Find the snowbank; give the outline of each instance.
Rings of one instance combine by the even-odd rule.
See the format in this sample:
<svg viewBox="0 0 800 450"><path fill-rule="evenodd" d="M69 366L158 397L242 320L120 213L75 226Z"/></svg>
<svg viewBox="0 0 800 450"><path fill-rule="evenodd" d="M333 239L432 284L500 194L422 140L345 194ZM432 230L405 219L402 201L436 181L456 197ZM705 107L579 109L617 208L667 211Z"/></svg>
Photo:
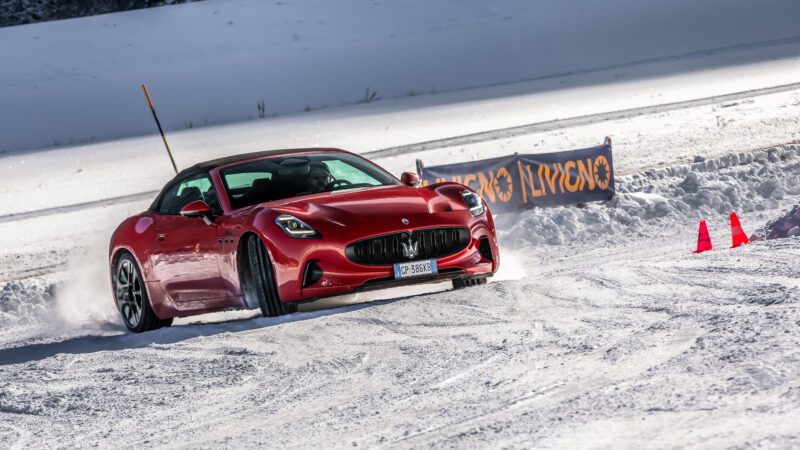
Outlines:
<svg viewBox="0 0 800 450"><path fill-rule="evenodd" d="M56 285L47 283L41 280L34 279L30 280L9 282L0 284L0 337L13 328L27 328L44 325L51 317L50 307Z"/></svg>
<svg viewBox="0 0 800 450"><path fill-rule="evenodd" d="M263 102L265 116L367 101L372 92L386 99L627 66L638 62L701 56L723 49L747 47L761 42L796 42L800 4L792 0L770 0L758 2L720 0L656 2L621 0L598 2L548 0L537 2L510 0L491 2L449 0L432 3L424 0L385 3L350 0L335 2L212 1L0 29L0 121L3 125L0 151L80 143L153 133L153 125L138 85L148 82L167 130L257 118L262 114L257 105ZM683 71L696 66L684 61L671 69Z"/></svg>
<svg viewBox="0 0 800 450"><path fill-rule="evenodd" d="M557 245L602 237L612 240L625 239L632 235L656 232L666 226L677 223L683 223L685 219L720 218L734 211L743 214L779 209L785 201L795 201L800 195L800 145L787 145L754 152L733 154L688 165L674 166L616 178L617 195L604 204L590 204L583 208L566 207L531 210L502 220L512 224L508 230L502 233L503 243L508 246Z"/></svg>

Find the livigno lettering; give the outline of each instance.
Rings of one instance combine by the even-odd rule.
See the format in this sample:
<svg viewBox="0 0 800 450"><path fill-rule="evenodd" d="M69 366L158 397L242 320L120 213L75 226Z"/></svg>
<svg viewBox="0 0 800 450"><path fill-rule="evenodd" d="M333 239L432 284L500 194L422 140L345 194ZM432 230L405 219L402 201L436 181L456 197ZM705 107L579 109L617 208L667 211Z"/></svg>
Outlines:
<svg viewBox="0 0 800 450"><path fill-rule="evenodd" d="M500 202L507 203L512 201L516 191L524 204L532 199L563 194L608 189L611 177L610 164L605 156L600 155L595 158L576 159L546 164L529 163L519 160L511 167L518 172L513 175L504 165L495 170L479 171L462 175L454 175L449 178L442 177L434 179L434 183L451 181L469 186L491 204ZM429 180L423 180L423 186L429 185ZM514 180L518 180L516 187Z"/></svg>

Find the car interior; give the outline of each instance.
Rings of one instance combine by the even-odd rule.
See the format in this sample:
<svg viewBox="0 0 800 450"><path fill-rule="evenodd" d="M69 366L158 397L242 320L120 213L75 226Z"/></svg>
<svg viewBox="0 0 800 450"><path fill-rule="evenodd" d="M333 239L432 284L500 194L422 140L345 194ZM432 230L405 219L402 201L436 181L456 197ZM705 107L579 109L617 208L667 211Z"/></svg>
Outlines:
<svg viewBox="0 0 800 450"><path fill-rule="evenodd" d="M301 156L291 156L284 158L272 158L248 162L223 170L222 175L232 208L236 209L255 204L305 195L314 193L399 183L393 177L379 168L356 156L342 153L327 155Z"/></svg>

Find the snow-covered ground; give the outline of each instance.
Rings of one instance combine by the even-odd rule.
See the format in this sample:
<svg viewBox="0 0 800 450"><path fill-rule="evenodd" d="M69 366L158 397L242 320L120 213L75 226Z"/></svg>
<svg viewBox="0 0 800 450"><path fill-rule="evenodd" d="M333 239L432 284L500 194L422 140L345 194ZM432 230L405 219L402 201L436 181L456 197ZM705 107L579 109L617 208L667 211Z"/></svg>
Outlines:
<svg viewBox="0 0 800 450"><path fill-rule="evenodd" d="M652 105L800 81L800 58L788 58L768 62L645 79L632 76L615 83L526 94L527 84L432 96L423 96L239 124L173 133L169 137L179 167L219 156L271 148L317 146L338 146L359 152L546 120ZM383 158L376 161L396 174L413 169L416 157L430 165L521 152L544 152L579 148L597 144L607 135L613 138L616 173L631 174L654 167L691 162L695 155L716 156L800 140L800 89L739 100L537 133L506 139ZM9 156L0 159L0 211L7 214L50 208L157 190L173 175L158 135L97 144ZM108 236L121 218L147 208L153 195L133 202L83 209L22 221L0 221L0 281L64 268L69 257L74 260L89 247L94 249L87 261L98 260L105 250ZM567 77L565 83L576 82L574 77ZM80 228L64 225L79 222Z"/></svg>
<svg viewBox="0 0 800 450"><path fill-rule="evenodd" d="M112 305L104 267L105 240L116 220L142 205L126 204L73 212L55 220L45 217L2 224L4 231L28 234L55 222L63 229L63 242L30 241L4 256L4 271L30 263L49 275L0 283L0 446L36 447L65 445L210 447L259 445L353 447L501 446L516 447L764 446L791 447L798 445L800 350L797 332L800 285L793 262L800 256L799 239L760 242L728 250L727 212L737 210L748 233L800 200L800 147L789 145L762 152L749 152L620 177L618 197L606 205L536 210L500 220L504 267L497 281L476 289L435 293L374 293L369 304L350 297L304 308L301 313L279 319L255 318L251 312L227 313L179 320L173 328L140 335L124 334ZM693 256L698 219L707 218L717 250ZM68 267L49 268L43 265L66 256ZM76 232L63 226L72 220L86 225Z"/></svg>
<svg viewBox="0 0 800 450"><path fill-rule="evenodd" d="M169 133L168 138L179 168L216 157L264 149L333 146L360 152L538 122L643 107L800 82L800 43L789 46L796 56L763 62L663 75L675 71L683 62L663 62L626 69L454 93L414 97L224 126ZM601 142L605 135L614 140L616 170L629 174L655 164L690 161L695 154L719 155L733 151L744 151L800 139L800 86L794 90L746 99L619 120L607 120L565 130L556 130L439 151L382 159L377 162L396 173L414 168L414 158L421 158L429 164L520 152L542 152L574 149ZM173 175L159 135L7 156L0 159L0 211L4 215L157 190ZM730 62L748 58L733 52L722 59ZM591 80L617 78L607 83L585 85ZM760 50L780 54L774 47ZM659 155L653 155L651 149L659 148Z"/></svg>
<svg viewBox="0 0 800 450"><path fill-rule="evenodd" d="M202 2L0 29L0 152L79 143L152 133L153 125L139 86L148 82L168 131L259 117L258 103L263 102L266 116L363 102L368 88L384 100L395 98L619 68L624 69L643 62L682 61L671 68L676 72L738 63L724 58L732 51L800 42L800 4L793 0L672 0L668 2L559 0L437 0L376 1L368 0L309 1L211 0ZM766 61L775 57L774 51L739 53L744 62ZM780 57L797 56L796 49L776 46Z"/></svg>
<svg viewBox="0 0 800 450"><path fill-rule="evenodd" d="M208 447L261 445L287 447L588 447L796 447L800 442L796 424L800 421L800 341L798 337L800 284L794 263L800 255L798 238L760 242L728 250L727 210L736 207L748 232L800 198L800 147L792 146L638 174L620 180L620 195L607 205L529 211L503 230L505 280L469 290L416 295L299 313L279 319L254 318L243 313L180 320L174 327L140 335L124 334L108 318L93 317L93 330L60 328L70 321L62 307L52 311L45 291L61 295L42 278L4 286L3 297L29 310L5 312L4 326L35 333L21 342L5 342L0 357L0 445L24 447L71 445ZM716 251L692 255L698 218L708 219ZM64 298L64 305L78 307L75 291ZM97 307L91 288L82 300Z"/></svg>
<svg viewBox="0 0 800 450"><path fill-rule="evenodd" d="M176 320L174 327L140 335L126 334L116 314L108 284L106 257L109 234L121 219L148 206L148 199L94 205L16 219L8 215L157 190L172 174L157 136L0 156L0 447L100 446L105 447L492 447L530 448L751 447L800 447L800 278L797 273L800 238L756 242L731 250L728 214L736 210L748 235L800 201L800 89L789 90L626 118L612 118L518 136L377 159L395 174L412 168L416 157L432 164L524 152L565 150L597 144L607 135L613 137L618 195L606 204L536 210L498 218L503 265L492 283L478 288L447 292L446 285L370 293L304 305L299 313L277 319L257 318L254 312L229 312ZM180 167L225 154L282 147L337 146L360 152L528 124L800 83L800 44L782 42L503 86L398 99L169 134ZM699 219L707 219L716 250L694 255ZM465 15L481 9L477 2L465 9Z"/></svg>

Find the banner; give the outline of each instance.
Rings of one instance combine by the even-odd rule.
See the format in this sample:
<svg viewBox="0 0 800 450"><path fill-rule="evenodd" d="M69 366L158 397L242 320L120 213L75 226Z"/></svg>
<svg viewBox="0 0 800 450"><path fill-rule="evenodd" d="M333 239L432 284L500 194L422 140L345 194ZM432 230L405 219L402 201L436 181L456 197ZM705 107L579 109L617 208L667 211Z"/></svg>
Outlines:
<svg viewBox="0 0 800 450"><path fill-rule="evenodd" d="M611 144L607 143L601 146L571 151L526 155L514 155L478 161L432 167L423 167L418 164L420 178L423 186L445 181L452 181L466 185L477 192L489 206L493 213L524 210L528 208L563 205L606 200L614 196L614 182Z"/></svg>

